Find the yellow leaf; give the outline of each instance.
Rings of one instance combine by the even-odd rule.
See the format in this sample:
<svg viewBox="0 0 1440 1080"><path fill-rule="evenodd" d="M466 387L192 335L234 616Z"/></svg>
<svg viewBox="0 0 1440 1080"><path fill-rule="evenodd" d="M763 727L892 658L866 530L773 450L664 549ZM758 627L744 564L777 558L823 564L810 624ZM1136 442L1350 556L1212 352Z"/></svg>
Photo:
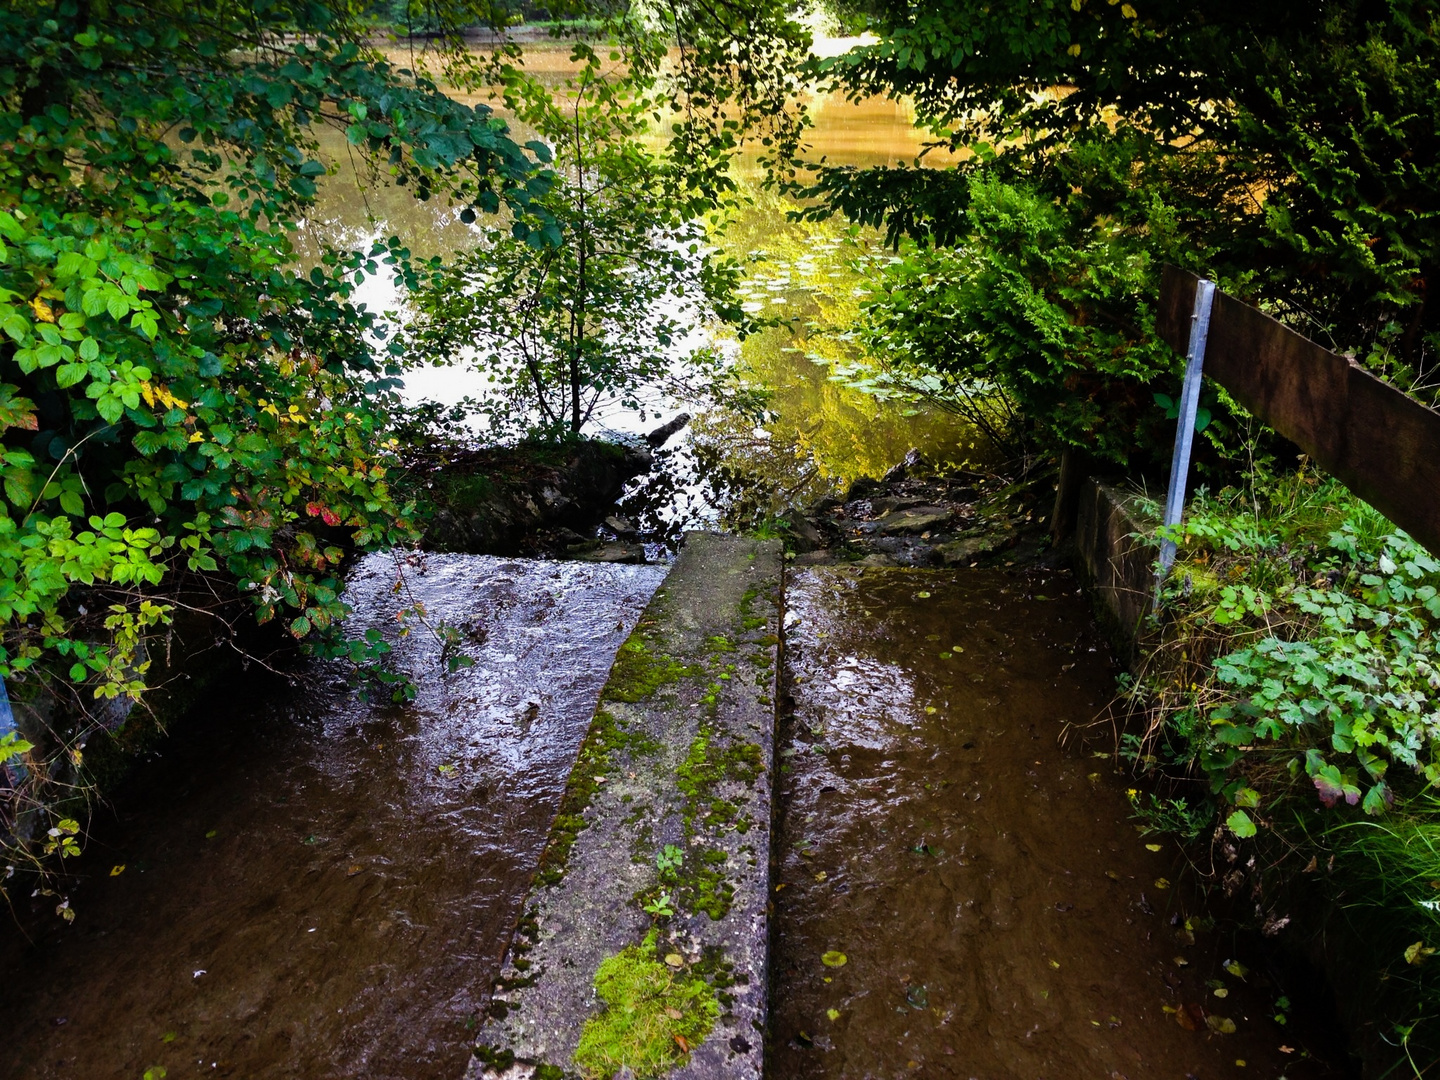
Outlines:
<svg viewBox="0 0 1440 1080"><path fill-rule="evenodd" d="M1122 5L1121 10L1122 14L1125 18L1132 19L1137 18L1137 10L1131 5L1127 3Z"/></svg>
<svg viewBox="0 0 1440 1080"><path fill-rule="evenodd" d="M832 1021L838 1020L840 1014L839 1010L832 1008L828 1009L826 1014L828 1019Z"/></svg>
<svg viewBox="0 0 1440 1080"><path fill-rule="evenodd" d="M140 391L142 397L149 406L153 408L155 405L155 400L154 389L148 381L141 383Z"/></svg>
<svg viewBox="0 0 1440 1080"><path fill-rule="evenodd" d="M37 318L42 321L47 322L54 323L56 320L53 310L39 295L32 299L31 304Z"/></svg>
<svg viewBox="0 0 1440 1080"><path fill-rule="evenodd" d="M1071 0L1071 4L1072 10L1078 12L1082 10L1083 4L1083 0Z"/></svg>
<svg viewBox="0 0 1440 1080"><path fill-rule="evenodd" d="M1160 890L1164 890L1169 888L1171 884L1167 878L1161 877L1154 880L1154 887Z"/></svg>
<svg viewBox="0 0 1440 1080"><path fill-rule="evenodd" d="M119 876L126 868L124 864L113 865L108 876L114 877Z"/></svg>
<svg viewBox="0 0 1440 1080"><path fill-rule="evenodd" d="M1067 51L1070 56L1077 57L1081 55L1081 46L1077 43L1070 45Z"/></svg>
<svg viewBox="0 0 1440 1080"><path fill-rule="evenodd" d="M1213 1031L1223 1034L1234 1034L1237 1029L1236 1024L1229 1018L1214 1014L1206 1015L1206 1024Z"/></svg>
<svg viewBox="0 0 1440 1080"><path fill-rule="evenodd" d="M1162 850L1162 846L1159 844L1150 843L1145 845L1146 849L1152 852L1158 852Z"/></svg>
<svg viewBox="0 0 1440 1080"><path fill-rule="evenodd" d="M844 966L848 961L848 957L843 953L835 950L831 950L824 953L821 958L822 963L828 967L837 967Z"/></svg>

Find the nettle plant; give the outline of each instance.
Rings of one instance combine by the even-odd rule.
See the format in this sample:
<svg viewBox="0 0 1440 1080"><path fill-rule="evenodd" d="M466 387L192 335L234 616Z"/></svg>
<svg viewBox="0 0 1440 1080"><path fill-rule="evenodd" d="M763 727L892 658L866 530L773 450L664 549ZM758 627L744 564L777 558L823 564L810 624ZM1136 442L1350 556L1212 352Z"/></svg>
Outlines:
<svg viewBox="0 0 1440 1080"><path fill-rule="evenodd" d="M1235 806L1226 822L1239 836L1254 836L1266 792L1285 779L1308 778L1324 807L1357 806L1374 816L1421 787L1440 787L1440 560L1331 481L1319 494L1342 505L1344 518L1317 543L1275 522L1220 512L1201 499L1184 528L1185 557L1167 587L1166 602L1183 632L1172 639L1194 645L1208 635L1220 654L1170 722L1217 791Z"/></svg>

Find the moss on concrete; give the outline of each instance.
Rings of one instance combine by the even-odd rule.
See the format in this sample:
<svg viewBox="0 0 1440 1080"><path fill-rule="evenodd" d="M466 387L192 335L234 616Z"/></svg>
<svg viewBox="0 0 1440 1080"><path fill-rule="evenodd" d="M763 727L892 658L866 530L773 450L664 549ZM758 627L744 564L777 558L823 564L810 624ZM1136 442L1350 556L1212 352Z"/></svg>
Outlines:
<svg viewBox="0 0 1440 1080"><path fill-rule="evenodd" d="M659 651L642 626L620 647L602 696L604 700L628 703L635 703L651 697L660 687L698 673L698 668L683 663Z"/></svg>
<svg viewBox="0 0 1440 1080"><path fill-rule="evenodd" d="M536 883L540 888L556 884L563 878L570 852L578 835L586 827L585 812L607 773L614 769L617 754L624 751L634 755L653 753L660 748L653 739L629 729L606 709L597 712L580 750L542 857Z"/></svg>
<svg viewBox="0 0 1440 1080"><path fill-rule="evenodd" d="M700 1044L709 1034L722 1010L710 983L684 970L674 970L657 956L656 933L652 930L640 944L629 947L603 961L595 973L594 988L606 1009L586 1021L573 1060L587 1080L609 1080L623 1067L628 1067L639 1080L660 1077L683 1061L690 1049Z"/></svg>

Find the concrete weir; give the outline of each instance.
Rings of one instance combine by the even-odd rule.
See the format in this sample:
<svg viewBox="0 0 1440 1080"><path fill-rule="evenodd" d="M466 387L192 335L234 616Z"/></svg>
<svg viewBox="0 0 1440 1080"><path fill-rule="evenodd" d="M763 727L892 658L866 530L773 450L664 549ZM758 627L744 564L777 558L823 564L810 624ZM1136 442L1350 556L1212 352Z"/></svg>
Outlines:
<svg viewBox="0 0 1440 1080"><path fill-rule="evenodd" d="M739 1080L761 1076L767 997L767 922L774 724L782 562L780 544L694 531L630 638L622 645L576 764L477 1040L468 1080L542 1080L663 1077Z"/></svg>

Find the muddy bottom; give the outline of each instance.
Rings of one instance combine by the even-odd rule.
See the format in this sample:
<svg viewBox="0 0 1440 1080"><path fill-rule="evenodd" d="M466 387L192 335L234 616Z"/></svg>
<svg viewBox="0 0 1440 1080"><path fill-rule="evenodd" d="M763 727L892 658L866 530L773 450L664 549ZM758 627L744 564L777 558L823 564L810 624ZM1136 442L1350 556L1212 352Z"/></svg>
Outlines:
<svg viewBox="0 0 1440 1080"><path fill-rule="evenodd" d="M1289 997L1232 938L1215 929L1185 883L1183 860L1173 846L1139 834L1131 818L1124 780L1103 747L1114 744L1108 729L1088 747L1074 731L1063 747L1057 740L1068 726L1091 722L1113 694L1116 670L1069 575L828 568L798 572L789 584L787 653L795 709L782 743L770 1070L775 1078L945 1077L1036 1080L1342 1076L1332 1053L1319 1047Z"/></svg>
<svg viewBox="0 0 1440 1080"><path fill-rule="evenodd" d="M316 665L300 688L277 693L243 685L209 704L99 819L70 889L75 923L47 923L31 945L12 926L0 941L1 1077L22 1078L352 1077L457 1080L468 1059L476 1009L493 978L571 766L615 652L664 574L660 568L526 562L471 556L435 556L408 571L409 588L430 614L460 628L476 666L441 677L438 645L421 629L397 638L394 563L374 556L352 580L353 629L376 626L395 642L398 663L420 677L418 700L404 707L364 705L346 688L341 671Z"/></svg>

